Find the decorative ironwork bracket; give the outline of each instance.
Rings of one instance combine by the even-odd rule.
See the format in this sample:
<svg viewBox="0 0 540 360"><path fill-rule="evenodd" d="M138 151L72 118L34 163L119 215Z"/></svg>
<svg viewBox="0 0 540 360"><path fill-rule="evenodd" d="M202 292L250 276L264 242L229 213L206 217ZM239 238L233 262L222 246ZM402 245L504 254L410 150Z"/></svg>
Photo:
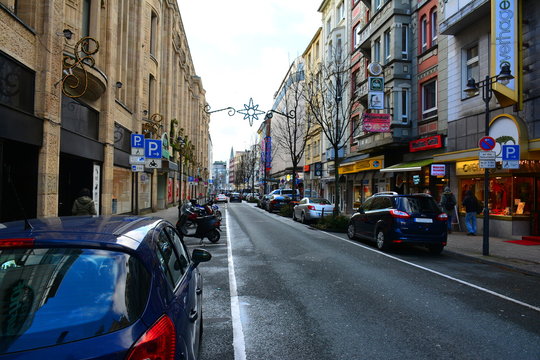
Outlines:
<svg viewBox="0 0 540 360"><path fill-rule="evenodd" d="M244 109L237 110L232 107L228 107L216 110L210 111L211 107L208 105L205 106L204 111L208 114L210 114L222 111L228 111L228 116L234 116L237 112L244 115L244 119L249 121L250 126L252 126L254 120L259 120L259 115L265 114L264 120L271 119L274 115L271 113L276 113L280 115L284 116L290 119L295 119L296 115L294 110L292 110L287 114L282 113L275 110L270 110L266 112L258 109L259 105L255 105L252 98L250 98L249 103L244 105Z"/></svg>
<svg viewBox="0 0 540 360"><path fill-rule="evenodd" d="M91 37L82 37L76 44L74 50L74 56L67 55L63 57L63 70L64 76L60 81L62 84L62 90L63 94L71 98L78 98L83 96L86 92L88 88L88 73L85 67L88 66L93 68L95 65L95 59L92 57L99 51L99 42ZM83 80L74 74L74 69L79 68L83 71ZM74 93L75 89L80 90L79 93ZM82 90L78 89L82 87Z"/></svg>
<svg viewBox="0 0 540 360"><path fill-rule="evenodd" d="M164 117L160 114L156 113L149 118L151 119L144 119L142 120L146 122L142 124L142 132L145 136L145 138L147 134L151 134L149 136L153 135L157 137L161 136L160 130L163 129L163 125L161 123Z"/></svg>

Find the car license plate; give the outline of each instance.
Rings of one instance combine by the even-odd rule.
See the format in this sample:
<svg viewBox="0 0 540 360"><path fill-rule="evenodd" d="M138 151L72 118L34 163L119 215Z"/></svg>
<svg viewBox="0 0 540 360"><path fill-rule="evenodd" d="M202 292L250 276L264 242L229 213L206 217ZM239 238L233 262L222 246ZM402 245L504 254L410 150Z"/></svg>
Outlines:
<svg viewBox="0 0 540 360"><path fill-rule="evenodd" d="M415 222L422 223L433 223L433 220L429 218L415 218Z"/></svg>

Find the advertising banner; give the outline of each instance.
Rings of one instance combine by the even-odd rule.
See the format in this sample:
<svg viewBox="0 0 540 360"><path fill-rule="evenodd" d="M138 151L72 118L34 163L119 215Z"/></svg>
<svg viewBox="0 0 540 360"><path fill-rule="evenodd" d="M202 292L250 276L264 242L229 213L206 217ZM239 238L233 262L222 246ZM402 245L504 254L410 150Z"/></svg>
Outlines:
<svg viewBox="0 0 540 360"><path fill-rule="evenodd" d="M362 128L364 132L390 132L391 118L390 114L366 113L363 116L363 121Z"/></svg>

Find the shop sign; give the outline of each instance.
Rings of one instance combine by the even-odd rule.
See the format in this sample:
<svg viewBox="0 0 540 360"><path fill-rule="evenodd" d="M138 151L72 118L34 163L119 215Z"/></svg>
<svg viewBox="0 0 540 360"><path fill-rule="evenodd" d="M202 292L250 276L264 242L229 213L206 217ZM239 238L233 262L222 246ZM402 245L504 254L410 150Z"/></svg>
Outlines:
<svg viewBox="0 0 540 360"><path fill-rule="evenodd" d="M446 172L446 168L445 164L432 164L431 167L431 176L445 176Z"/></svg>
<svg viewBox="0 0 540 360"><path fill-rule="evenodd" d="M514 78L505 85L496 82L492 85L500 104L504 107L517 103L519 99L519 78L522 72L519 59L519 46L520 48L518 18L520 13L518 7L519 0L494 0L490 2L492 7L491 28L491 33L494 40L490 42L491 48L491 52L492 66L490 66L490 76L494 76L498 75L503 65L508 65Z"/></svg>
<svg viewBox="0 0 540 360"><path fill-rule="evenodd" d="M460 176L469 175L480 175L484 174L484 169L479 167L479 162L477 161L466 161L462 162L457 162L456 165L456 175Z"/></svg>
<svg viewBox="0 0 540 360"><path fill-rule="evenodd" d="M416 185L420 184L420 175L413 175L413 183Z"/></svg>
<svg viewBox="0 0 540 360"><path fill-rule="evenodd" d="M368 113L364 113L363 118L362 128L364 132L390 132L391 119L391 115L389 114Z"/></svg>
<svg viewBox="0 0 540 360"><path fill-rule="evenodd" d="M369 91L373 91L382 92L384 91L384 77L380 76L370 76L368 77L369 87Z"/></svg>
<svg viewBox="0 0 540 360"><path fill-rule="evenodd" d="M304 165L303 170L305 172L309 172L310 170L310 165Z"/></svg>
<svg viewBox="0 0 540 360"><path fill-rule="evenodd" d="M368 102L368 109L375 110L383 110L384 108L384 92L382 91L369 91L368 94L369 101Z"/></svg>
<svg viewBox="0 0 540 360"><path fill-rule="evenodd" d="M438 148L442 148L443 144L442 143L442 137L443 136L439 135L432 136L415 140L409 142L409 148L410 152L414 152L421 151Z"/></svg>

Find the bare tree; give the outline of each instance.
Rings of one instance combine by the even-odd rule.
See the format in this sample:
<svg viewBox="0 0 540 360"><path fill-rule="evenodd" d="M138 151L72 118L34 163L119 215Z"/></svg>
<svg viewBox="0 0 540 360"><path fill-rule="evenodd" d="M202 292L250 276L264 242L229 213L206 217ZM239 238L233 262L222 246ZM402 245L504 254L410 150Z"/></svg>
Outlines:
<svg viewBox="0 0 540 360"><path fill-rule="evenodd" d="M282 151L279 154L283 161L288 162L292 165L291 173L292 177L292 188L294 194L296 189L296 181L298 170L298 166L303 159L311 123L308 119L306 115L305 97L303 93L304 75L303 65L298 59L291 66L282 86L279 95L281 98L276 110L269 114L277 113L276 118L272 124L272 133L276 143Z"/></svg>
<svg viewBox="0 0 540 360"><path fill-rule="evenodd" d="M331 55L328 60L318 68L316 72L307 74L303 91L307 107L308 116L315 126L319 125L330 146L333 155L335 192L334 196L336 205L340 204L339 173L339 166L342 160L340 150L346 147L347 142L353 135L359 125L353 121L352 115L356 105L354 98L350 96L349 57L343 56L341 48L330 48ZM335 206L335 215L339 214L339 207Z"/></svg>

